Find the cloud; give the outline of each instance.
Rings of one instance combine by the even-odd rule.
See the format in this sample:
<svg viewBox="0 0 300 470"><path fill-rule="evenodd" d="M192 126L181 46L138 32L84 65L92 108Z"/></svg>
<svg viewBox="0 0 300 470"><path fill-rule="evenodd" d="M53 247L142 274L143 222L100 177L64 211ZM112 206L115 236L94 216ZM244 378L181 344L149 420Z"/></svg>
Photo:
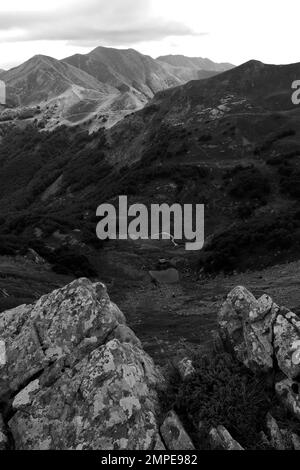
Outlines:
<svg viewBox="0 0 300 470"><path fill-rule="evenodd" d="M1 40L7 42L48 40L53 41L63 40L73 45L88 46L103 44L118 45L136 44L140 42L160 40L172 36L187 36L196 34L192 29L183 23L173 21L169 21L165 18L154 15L151 9L151 0L87 0L83 3L77 0L73 0L68 6L58 5L55 10L41 11L7 11L1 12L0 21Z"/></svg>

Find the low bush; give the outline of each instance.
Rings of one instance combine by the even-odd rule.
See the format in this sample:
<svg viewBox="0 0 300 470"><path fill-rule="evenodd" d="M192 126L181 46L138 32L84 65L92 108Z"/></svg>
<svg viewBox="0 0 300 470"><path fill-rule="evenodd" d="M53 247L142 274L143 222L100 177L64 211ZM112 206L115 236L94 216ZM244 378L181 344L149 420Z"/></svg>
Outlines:
<svg viewBox="0 0 300 470"><path fill-rule="evenodd" d="M216 235L206 247L200 259L199 268L203 268L208 273L214 273L222 271L229 273L235 270L258 269L278 262L278 258L273 254L283 253L287 256L290 254L294 260L299 259L300 253L300 211L296 209L292 209L289 211L281 212L276 215L270 214L260 218L252 218L236 224Z"/></svg>
<svg viewBox="0 0 300 470"><path fill-rule="evenodd" d="M261 173L258 169L254 168L242 168L234 174L230 183L228 191L231 196L239 200L243 199L250 200L263 200L266 196L270 194L271 188L268 179L264 176Z"/></svg>
<svg viewBox="0 0 300 470"><path fill-rule="evenodd" d="M183 382L175 371L171 376L168 389L161 396L161 401L165 412L173 409L177 412L194 441L197 448L206 450L210 446L199 430L200 421L206 429L221 425L225 426L235 439L246 449L256 449L262 447L259 434L264 428L266 415L270 409L274 400L273 392L265 378L255 376L247 369L235 361L225 353L221 355L205 357L197 355L192 360L197 373L187 381Z"/></svg>

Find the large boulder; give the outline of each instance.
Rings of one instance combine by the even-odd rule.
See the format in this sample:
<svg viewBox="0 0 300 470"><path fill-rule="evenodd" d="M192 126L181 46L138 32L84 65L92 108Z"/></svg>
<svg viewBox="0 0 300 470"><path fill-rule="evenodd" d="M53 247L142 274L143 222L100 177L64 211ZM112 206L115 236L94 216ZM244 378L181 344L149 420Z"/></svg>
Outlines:
<svg viewBox="0 0 300 470"><path fill-rule="evenodd" d="M228 296L219 313L219 323L221 330L237 359L254 371L267 372L277 367L291 380L300 380L300 318L284 307L278 307L269 296L265 295L258 300L248 291L243 287L236 287Z"/></svg>
<svg viewBox="0 0 300 470"><path fill-rule="evenodd" d="M273 359L274 351L272 342L273 326L279 309L269 296L264 296L257 300L248 290L243 287L236 287L228 296L220 311L218 319L220 327L235 355L238 360L254 371L270 371L273 367Z"/></svg>
<svg viewBox="0 0 300 470"><path fill-rule="evenodd" d="M140 343L132 331L126 326L124 316L115 304L111 303L104 284L92 284L88 279L80 279L65 287L43 297L34 305L22 306L0 315L0 400L6 403L8 427L16 449L128 449L145 450L153 448L158 437L156 415L158 404L156 389L161 380L152 360L141 348Z"/></svg>
<svg viewBox="0 0 300 470"><path fill-rule="evenodd" d="M276 319L274 327L274 345L277 361L280 368L288 378L293 379L300 378L300 319L293 313L285 309L281 309Z"/></svg>

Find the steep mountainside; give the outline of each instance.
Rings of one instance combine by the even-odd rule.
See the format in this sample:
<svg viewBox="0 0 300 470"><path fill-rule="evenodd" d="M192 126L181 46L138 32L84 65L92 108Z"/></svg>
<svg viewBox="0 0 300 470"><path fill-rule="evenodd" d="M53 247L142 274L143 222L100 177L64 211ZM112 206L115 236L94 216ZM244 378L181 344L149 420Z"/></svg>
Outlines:
<svg viewBox="0 0 300 470"><path fill-rule="evenodd" d="M215 73L225 70L225 67L219 66L208 60L199 59L199 66L195 63L188 63L188 60L182 64L174 63L167 63L167 60L155 60L132 49L124 50L120 50L111 48L99 47L88 54L84 55L77 54L68 58L64 59L64 61L85 71L99 80L122 90L133 87L148 98L153 96L158 91L182 84L190 80L195 79L207 78Z"/></svg>
<svg viewBox="0 0 300 470"><path fill-rule="evenodd" d="M74 85L87 89L109 93L109 87L99 83L95 78L80 70L70 65L49 57L41 55L36 55L23 64L4 73L2 77L7 86L8 93L8 97L14 104L19 105L38 104L42 102L58 96Z"/></svg>
<svg viewBox="0 0 300 470"><path fill-rule="evenodd" d="M53 134L39 134L35 128L22 132L8 134L3 138L0 160L1 167L0 190L1 212L5 222L2 228L5 233L25 234L31 240L37 229L44 231L43 226L47 226L45 238L57 231L79 230L84 243L99 245L95 236L95 212L98 205L106 200L116 202L116 196L127 193L130 202L143 202L147 204L158 202L204 203L206 207L206 247L203 253L189 255L207 271L243 269L263 266L299 257L299 243L300 219L299 210L300 154L299 107L293 105L291 99L291 84L300 74L300 64L285 66L272 66L253 61L206 80L194 81L182 86L161 92L142 110L131 115L108 131L101 130L93 134L63 129ZM113 250L117 250L121 247L117 243Z"/></svg>
<svg viewBox="0 0 300 470"><path fill-rule="evenodd" d="M298 276L300 253L300 132L299 127L300 107L291 104L292 82L300 77L300 64L272 66L253 61L214 77L160 92L145 108L129 116L109 130L101 129L90 135L85 124L75 129L63 126L53 132L41 132L36 125L9 128L5 122L1 128L0 155L0 310L35 301L41 295L67 283L75 277L86 276L107 282L113 299L120 305L150 352L160 359L172 358L182 337L194 342L206 344L208 333L214 326L217 307L228 290L236 285L248 285L258 297L265 291L283 304L289 304L296 313L300 313ZM184 251L183 241L177 240L176 246L168 240L118 241L100 242L95 235L97 207L104 201L118 205L118 195L128 195L129 203L205 203L205 249L198 253ZM162 258L179 271L179 284L155 287L150 281L149 273L160 269ZM41 262L32 249L47 261Z"/></svg>
<svg viewBox="0 0 300 470"><path fill-rule="evenodd" d="M68 58L64 59L64 61L87 72L101 81L109 84L123 91L133 88L149 98L153 97L156 92L173 86L180 85L182 81L150 57L142 54L132 49L125 50L121 50L110 48L99 47L88 54L84 55L77 54Z"/></svg>
<svg viewBox="0 0 300 470"><path fill-rule="evenodd" d="M85 123L91 132L103 127L110 127L127 115L144 107L147 102L159 91L185 83L189 80L207 78L218 72L184 67L174 67L164 62L159 62L134 50L120 50L100 47L85 55L76 55L61 61L45 56L39 55L32 58L23 64L8 71L0 72L0 77L7 85L7 104L9 109L0 113L0 122L10 123L18 121L38 121L40 128L53 129L62 124L72 126Z"/></svg>
<svg viewBox="0 0 300 470"><path fill-rule="evenodd" d="M1 78L6 84L8 109L0 115L0 122L12 122L27 120L31 121L36 120L41 128L52 129L61 124L72 125L89 120L102 122L106 113L105 122L111 119L113 124L129 112L141 108L143 104L133 96L128 97L108 84L101 83L94 77L71 65L49 57L38 55L19 66L1 74Z"/></svg>

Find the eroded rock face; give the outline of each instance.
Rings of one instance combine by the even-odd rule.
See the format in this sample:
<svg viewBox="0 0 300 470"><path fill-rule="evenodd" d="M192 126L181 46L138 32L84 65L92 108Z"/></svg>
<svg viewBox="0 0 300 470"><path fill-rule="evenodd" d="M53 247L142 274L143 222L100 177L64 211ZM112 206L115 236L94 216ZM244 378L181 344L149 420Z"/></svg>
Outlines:
<svg viewBox="0 0 300 470"><path fill-rule="evenodd" d="M126 325L124 316L111 301L103 284L94 285L86 279L80 279L63 288L43 297L35 305L19 307L0 315L0 400L12 402L12 416L8 424L17 449L138 449L145 450L153 448L157 439L158 431L155 417L158 404L155 388L161 380L152 360L141 348L140 342Z"/></svg>

